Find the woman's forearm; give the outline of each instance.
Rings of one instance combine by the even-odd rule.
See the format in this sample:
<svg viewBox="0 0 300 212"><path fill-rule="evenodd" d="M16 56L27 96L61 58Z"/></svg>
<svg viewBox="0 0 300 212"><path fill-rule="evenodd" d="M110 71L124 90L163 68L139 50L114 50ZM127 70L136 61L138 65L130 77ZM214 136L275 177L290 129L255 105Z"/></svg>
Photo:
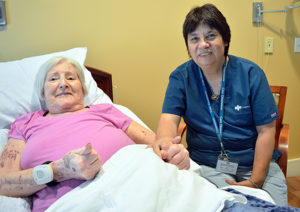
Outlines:
<svg viewBox="0 0 300 212"><path fill-rule="evenodd" d="M25 197L29 196L42 189L46 187L46 185L37 185L34 180L33 175L33 169L27 169L27 170L5 173L0 173L0 195L10 196L11 197Z"/></svg>
<svg viewBox="0 0 300 212"><path fill-rule="evenodd" d="M45 185L37 185L34 180L33 175L33 169L29 169L23 170L21 168L21 155L23 150L25 146L25 142L21 140L10 138L1 155L0 160L0 195L15 197L26 197L45 187Z"/></svg>
<svg viewBox="0 0 300 212"><path fill-rule="evenodd" d="M159 121L158 128L156 134L156 140L158 140L164 138L168 138L172 140L173 138L177 136L178 125L179 125L180 120L180 116L175 115L171 114L162 114Z"/></svg>
<svg viewBox="0 0 300 212"><path fill-rule="evenodd" d="M133 120L132 121L128 127L125 132L129 138L130 137L135 143L140 144L153 144L153 143L155 140L155 133L148 129L147 129L138 123Z"/></svg>
<svg viewBox="0 0 300 212"><path fill-rule="evenodd" d="M258 127L258 135L255 150L254 161L251 179L253 181L259 186L263 184L269 165L270 161L271 161L274 148L275 140L275 122L273 123L272 121L272 123L265 125L261 127Z"/></svg>

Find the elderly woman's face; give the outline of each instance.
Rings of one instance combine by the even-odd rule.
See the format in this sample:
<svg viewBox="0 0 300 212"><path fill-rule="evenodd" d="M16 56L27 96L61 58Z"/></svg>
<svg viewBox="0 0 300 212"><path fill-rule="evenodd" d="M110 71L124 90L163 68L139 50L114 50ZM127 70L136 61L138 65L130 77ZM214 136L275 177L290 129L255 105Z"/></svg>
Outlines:
<svg viewBox="0 0 300 212"><path fill-rule="evenodd" d="M84 104L84 96L82 86L77 74L73 65L66 62L63 62L56 65L48 72L44 85L44 99L46 103L50 113L57 114L57 113L72 112L82 109Z"/></svg>
<svg viewBox="0 0 300 212"><path fill-rule="evenodd" d="M190 55L197 65L204 69L208 67L214 67L214 65L223 64L225 58L224 55L225 46L228 46L224 42L220 33L215 29L211 28L206 25L199 25L194 31L188 34L188 47Z"/></svg>

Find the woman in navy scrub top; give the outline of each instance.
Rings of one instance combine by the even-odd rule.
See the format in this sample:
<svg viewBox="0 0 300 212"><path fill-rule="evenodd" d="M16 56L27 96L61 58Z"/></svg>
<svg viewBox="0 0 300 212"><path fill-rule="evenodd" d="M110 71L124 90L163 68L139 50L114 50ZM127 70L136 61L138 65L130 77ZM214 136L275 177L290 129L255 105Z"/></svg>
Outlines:
<svg viewBox="0 0 300 212"><path fill-rule="evenodd" d="M277 108L265 74L260 67L251 61L228 54L231 34L229 26L224 16L214 5L206 4L201 7L197 7L191 10L186 17L183 27L183 33L186 45L191 59L177 68L170 76L157 133L156 143L153 148L156 153L166 160L170 161L180 167L189 168L189 157L203 167L203 176L219 187L231 185L237 185L265 189L278 205L287 205L287 189L284 175L275 161L280 156L280 152L274 149L275 139L275 122L278 117ZM175 139L181 118L182 116L187 125L187 148L189 155L182 152L187 150L173 151L170 148L176 148Z"/></svg>

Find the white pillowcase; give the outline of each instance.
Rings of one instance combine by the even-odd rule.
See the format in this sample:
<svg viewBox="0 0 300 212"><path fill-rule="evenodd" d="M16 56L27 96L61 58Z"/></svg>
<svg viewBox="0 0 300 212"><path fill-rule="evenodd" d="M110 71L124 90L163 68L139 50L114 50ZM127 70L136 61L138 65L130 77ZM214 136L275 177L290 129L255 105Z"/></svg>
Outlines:
<svg viewBox="0 0 300 212"><path fill-rule="evenodd" d="M37 92L34 89L34 83L35 77L41 65L53 56L63 56L72 58L79 62L82 67L86 57L87 49L85 46L64 51L38 56L26 58L19 60L7 62L1 62L0 65L0 129L5 128L10 128L10 124L17 118L22 115L27 113L36 111L46 107L40 103ZM88 105L96 103L112 103L109 97L101 90L97 88L97 84L92 77L90 72L85 68L84 69L87 86L89 90L89 94L85 98L85 105Z"/></svg>
<svg viewBox="0 0 300 212"><path fill-rule="evenodd" d="M7 129L0 129L0 156L7 142L8 138L8 134L9 130Z"/></svg>
<svg viewBox="0 0 300 212"><path fill-rule="evenodd" d="M32 203L31 202L31 198L16 198L12 197L0 196L0 203L1 211L8 211L25 212L31 212L31 207Z"/></svg>

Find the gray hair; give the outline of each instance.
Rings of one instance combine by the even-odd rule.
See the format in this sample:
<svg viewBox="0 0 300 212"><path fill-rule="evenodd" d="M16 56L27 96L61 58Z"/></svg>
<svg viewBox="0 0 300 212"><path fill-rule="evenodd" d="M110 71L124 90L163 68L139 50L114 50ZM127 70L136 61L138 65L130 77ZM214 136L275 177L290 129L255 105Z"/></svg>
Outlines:
<svg viewBox="0 0 300 212"><path fill-rule="evenodd" d="M56 56L51 58L43 64L40 67L35 79L35 88L38 94L39 98L43 101L44 93L44 85L48 72L56 65L63 62L66 62L74 66L76 72L80 81L82 86L83 93L85 96L88 92L87 85L86 87L84 72L80 64L75 60L74 59L61 56Z"/></svg>

